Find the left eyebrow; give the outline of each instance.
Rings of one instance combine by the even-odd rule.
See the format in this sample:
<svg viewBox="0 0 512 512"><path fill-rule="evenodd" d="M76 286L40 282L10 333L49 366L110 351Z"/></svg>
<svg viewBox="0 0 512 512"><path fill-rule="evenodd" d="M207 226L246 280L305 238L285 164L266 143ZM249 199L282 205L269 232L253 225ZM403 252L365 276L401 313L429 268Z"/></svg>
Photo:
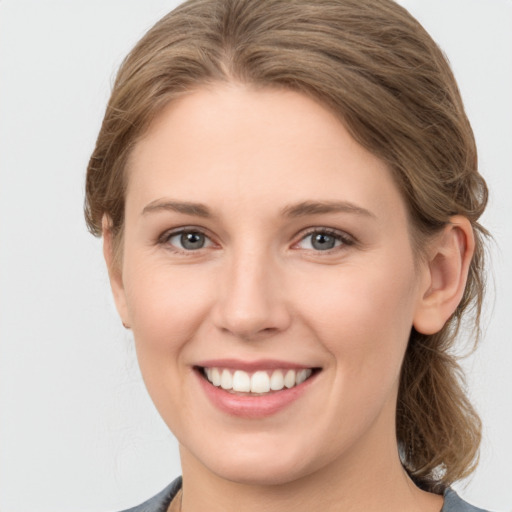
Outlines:
<svg viewBox="0 0 512 512"><path fill-rule="evenodd" d="M347 213L360 215L373 218L376 218L375 214L366 209L346 201L322 201L318 202L314 201L305 201L299 203L287 206L281 210L282 215L286 217L299 217L308 215L312 215L332 213Z"/></svg>

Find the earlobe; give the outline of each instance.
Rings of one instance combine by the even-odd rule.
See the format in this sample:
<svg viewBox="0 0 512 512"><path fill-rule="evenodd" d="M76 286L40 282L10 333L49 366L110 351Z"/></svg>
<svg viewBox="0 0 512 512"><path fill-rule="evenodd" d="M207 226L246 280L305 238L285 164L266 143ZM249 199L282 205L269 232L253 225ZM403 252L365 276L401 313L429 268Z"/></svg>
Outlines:
<svg viewBox="0 0 512 512"><path fill-rule="evenodd" d="M439 236L435 238L431 248L429 260L425 269L426 274L413 322L414 328L420 333L429 335L440 331L456 309L462 298L465 288L469 268L474 251L474 236L472 226L468 219L462 216L454 216Z"/></svg>
<svg viewBox="0 0 512 512"><path fill-rule="evenodd" d="M130 328L126 299L122 275L122 269L120 263L116 257L110 218L104 214L102 221L103 253L105 261L107 266L110 283L116 307L121 318L122 323L125 328Z"/></svg>

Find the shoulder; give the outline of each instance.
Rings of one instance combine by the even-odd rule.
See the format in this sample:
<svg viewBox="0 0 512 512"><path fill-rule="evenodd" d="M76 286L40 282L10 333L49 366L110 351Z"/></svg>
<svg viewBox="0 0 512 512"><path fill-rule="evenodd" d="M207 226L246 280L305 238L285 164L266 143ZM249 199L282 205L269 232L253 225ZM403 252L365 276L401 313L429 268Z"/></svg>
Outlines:
<svg viewBox="0 0 512 512"><path fill-rule="evenodd" d="M460 498L456 492L452 488L447 488L444 494L444 504L441 512L489 512L471 505Z"/></svg>
<svg viewBox="0 0 512 512"><path fill-rule="evenodd" d="M166 512L172 500L182 486L182 478L178 477L168 486L156 495L142 504L121 512Z"/></svg>

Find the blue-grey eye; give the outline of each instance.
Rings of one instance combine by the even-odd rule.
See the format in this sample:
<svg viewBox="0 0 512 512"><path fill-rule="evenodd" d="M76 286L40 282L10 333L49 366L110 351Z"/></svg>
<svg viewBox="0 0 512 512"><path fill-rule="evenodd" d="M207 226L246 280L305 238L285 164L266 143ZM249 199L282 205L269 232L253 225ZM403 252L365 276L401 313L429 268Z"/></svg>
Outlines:
<svg viewBox="0 0 512 512"><path fill-rule="evenodd" d="M298 244L300 248L310 250L321 251L325 251L333 249L339 246L343 243L341 236L320 231L310 233L302 239Z"/></svg>
<svg viewBox="0 0 512 512"><path fill-rule="evenodd" d="M188 251L192 251L202 249L210 245L211 243L208 237L206 237L203 233L196 231L181 231L183 232L176 233L172 235L168 238L168 243L180 249Z"/></svg>
<svg viewBox="0 0 512 512"><path fill-rule="evenodd" d="M328 250L334 248L337 240L332 236L327 234L321 233L315 233L311 235L311 244L314 249L319 250Z"/></svg>
<svg viewBox="0 0 512 512"><path fill-rule="evenodd" d="M205 243L205 237L203 234L196 232L186 232L181 234L180 242L183 247L188 250L194 250L199 249L204 247Z"/></svg>

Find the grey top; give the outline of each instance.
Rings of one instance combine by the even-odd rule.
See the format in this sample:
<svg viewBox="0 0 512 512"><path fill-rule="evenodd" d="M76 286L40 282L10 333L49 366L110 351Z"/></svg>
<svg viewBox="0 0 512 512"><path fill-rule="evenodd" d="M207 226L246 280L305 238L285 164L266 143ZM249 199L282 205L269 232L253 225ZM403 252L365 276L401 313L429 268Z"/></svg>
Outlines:
<svg viewBox="0 0 512 512"><path fill-rule="evenodd" d="M122 512L166 512L172 500L182 486L182 478L180 477L175 480L167 487L155 496L147 501L137 506ZM452 488L447 488L444 494L444 504L441 512L488 512L488 511L475 507L462 500Z"/></svg>

